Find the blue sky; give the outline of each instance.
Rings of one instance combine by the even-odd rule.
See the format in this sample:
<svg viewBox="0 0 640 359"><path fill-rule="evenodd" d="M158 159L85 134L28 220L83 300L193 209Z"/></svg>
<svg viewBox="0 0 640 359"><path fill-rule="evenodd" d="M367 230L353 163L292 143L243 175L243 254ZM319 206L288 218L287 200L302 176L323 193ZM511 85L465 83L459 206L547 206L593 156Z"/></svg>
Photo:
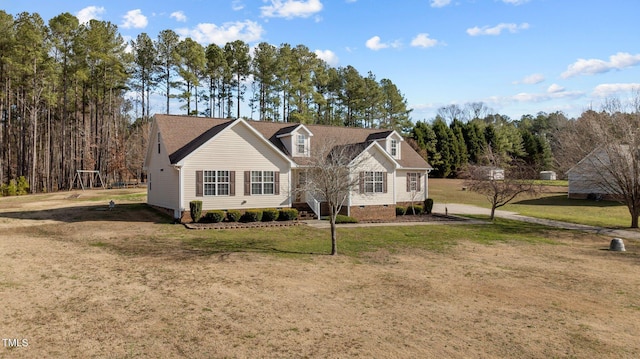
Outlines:
<svg viewBox="0 0 640 359"><path fill-rule="evenodd" d="M24 11L39 13L46 21L62 12L70 12L86 22L91 18L109 21L117 25L124 38L133 39L142 31L154 38L161 30L171 29L184 37L191 37L205 46L212 42L221 45L239 38L254 46L262 40L277 46L284 43L305 45L333 66L353 66L364 76L370 71L379 79L390 78L406 97L414 120L431 120L442 106L483 101L492 111L518 119L524 114L560 111L574 118L587 108L599 109L604 99L612 97L627 101L635 90L640 90L640 48L638 20L640 0L405 0L237 0L127 1L67 0L63 2L44 0L0 1L0 9L14 15ZM153 111L162 112L160 102Z"/></svg>

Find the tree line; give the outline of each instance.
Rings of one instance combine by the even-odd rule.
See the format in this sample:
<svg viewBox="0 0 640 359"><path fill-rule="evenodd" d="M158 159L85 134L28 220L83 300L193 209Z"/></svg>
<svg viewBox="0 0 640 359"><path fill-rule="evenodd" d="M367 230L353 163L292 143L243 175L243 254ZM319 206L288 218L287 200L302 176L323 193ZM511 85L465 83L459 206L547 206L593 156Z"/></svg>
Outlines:
<svg viewBox="0 0 640 359"><path fill-rule="evenodd" d="M415 148L425 153L430 164L434 167L433 176L451 178L459 176L468 164L483 164L483 156L489 148L495 156L522 161L532 169L532 177L542 170L555 170L560 168L554 152L558 147L558 135L570 121L562 112L547 113L541 112L536 115L524 115L518 120L512 120L507 116L491 113L484 103L472 103L464 106L452 105L441 108L433 122L417 121L410 134Z"/></svg>
<svg viewBox="0 0 640 359"><path fill-rule="evenodd" d="M82 25L71 13L63 13L45 22L39 14L24 12L13 16L0 9L0 185L23 178L31 192L47 192L71 187L76 170L99 170L110 182L140 177L147 145L152 96L159 96L165 100L165 112L226 118L241 117L259 120L397 129L406 133L411 127L410 112L403 94L390 79L377 80L372 72L362 75L352 66L333 68L305 46L258 44L251 53L249 45L239 40L220 46L212 44L205 47L190 38L181 39L173 30L162 30L154 40L145 32L129 43L120 34L116 25L106 21L92 20ZM241 114L242 104L248 105L251 113ZM179 109L171 109L177 99Z"/></svg>
<svg viewBox="0 0 640 359"><path fill-rule="evenodd" d="M171 99L175 98L181 103L180 110L182 114L227 118L249 118L264 121L274 121L345 126L391 128L407 131L411 126L407 101L394 83L388 79L377 80L372 72L362 75L352 66L333 68L304 45L292 46L286 43L277 46L264 42L257 44L252 53L248 44L238 39L222 46L212 43L205 47L190 38L181 40L173 30L162 30L155 41L143 32L133 42L132 89L138 93L142 107L142 118L149 117L150 93L161 93L166 101L165 113L171 113ZM247 103L251 113L245 115L241 111L241 103Z"/></svg>
<svg viewBox="0 0 640 359"><path fill-rule="evenodd" d="M566 148L566 132L585 117L625 111L613 99L606 103L602 112L587 111L576 119L569 119L561 112L526 115L516 120L491 111L483 102L441 107L435 119L413 122L405 97L390 79L377 80L373 73L361 74L352 66L333 68L304 45L258 43L252 50L245 42L237 40L221 46L214 44L203 46L190 38L181 39L173 30L162 30L154 40L144 32L128 43L120 34L116 25L104 21L92 20L84 24L71 14L63 13L46 22L36 13L23 13L13 16L0 11L0 186L12 182L16 192L45 192L70 188L76 170L97 170L111 182L141 177L150 124L152 99L162 98L164 112L226 118L241 117L259 120L392 129L400 131L434 168L433 177L458 177L467 164L482 164L484 151L489 147L496 156L518 159L538 171L553 169L561 176L577 161ZM637 114L638 105L630 112ZM249 113L240 112L248 107Z"/></svg>

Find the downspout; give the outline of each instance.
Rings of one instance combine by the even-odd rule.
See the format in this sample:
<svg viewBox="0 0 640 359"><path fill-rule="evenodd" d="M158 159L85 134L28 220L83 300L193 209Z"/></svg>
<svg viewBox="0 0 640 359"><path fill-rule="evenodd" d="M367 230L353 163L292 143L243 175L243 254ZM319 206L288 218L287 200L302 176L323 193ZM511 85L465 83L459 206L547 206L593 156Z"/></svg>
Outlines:
<svg viewBox="0 0 640 359"><path fill-rule="evenodd" d="M429 179L429 173L432 171L429 169L427 169L425 177L425 184L424 182L425 188L424 194L425 196L425 200L429 198L428 192L429 190L428 184L429 182L428 177Z"/></svg>
<svg viewBox="0 0 640 359"><path fill-rule="evenodd" d="M184 212L183 201L184 196L183 179L183 171L181 171L181 166L179 165L173 165L174 169L178 171L178 186L179 190L178 195L178 204L177 208L174 208L174 218L176 218L180 221L181 221L183 210Z"/></svg>
<svg viewBox="0 0 640 359"><path fill-rule="evenodd" d="M288 197L288 207L292 207L293 201L293 197L295 193L293 186L293 177L292 170L291 166L289 166L288 173L288 189L287 193L289 194Z"/></svg>
<svg viewBox="0 0 640 359"><path fill-rule="evenodd" d="M397 172L397 168L394 168L393 177L393 204L396 205L397 205L397 193L396 188Z"/></svg>

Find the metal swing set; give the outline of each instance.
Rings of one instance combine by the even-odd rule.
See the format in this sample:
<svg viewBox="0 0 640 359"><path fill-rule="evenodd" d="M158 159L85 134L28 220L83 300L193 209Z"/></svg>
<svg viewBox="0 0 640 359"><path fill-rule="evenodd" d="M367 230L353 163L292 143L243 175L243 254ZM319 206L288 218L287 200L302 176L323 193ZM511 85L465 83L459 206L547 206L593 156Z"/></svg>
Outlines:
<svg viewBox="0 0 640 359"><path fill-rule="evenodd" d="M106 189L106 187L102 177L99 171L95 170L76 170L76 173L72 182L69 190L73 189L76 184L76 180L78 182L83 192L87 187L91 189L95 187L101 187L102 189ZM85 185L88 184L88 186Z"/></svg>

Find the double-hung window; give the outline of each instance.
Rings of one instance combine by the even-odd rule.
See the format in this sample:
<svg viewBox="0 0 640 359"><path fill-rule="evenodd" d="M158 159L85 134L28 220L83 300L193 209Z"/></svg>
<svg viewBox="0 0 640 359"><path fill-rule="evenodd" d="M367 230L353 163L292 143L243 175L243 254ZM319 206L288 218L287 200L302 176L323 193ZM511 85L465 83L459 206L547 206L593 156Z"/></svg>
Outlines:
<svg viewBox="0 0 640 359"><path fill-rule="evenodd" d="M397 140L393 139L391 139L390 142L390 153L393 158L397 157Z"/></svg>
<svg viewBox="0 0 640 359"><path fill-rule="evenodd" d="M384 172L376 171L366 171L364 175L364 193L384 193Z"/></svg>
<svg viewBox="0 0 640 359"><path fill-rule="evenodd" d="M251 194L254 195L271 194L275 194L275 175L274 171L251 171Z"/></svg>
<svg viewBox="0 0 640 359"><path fill-rule="evenodd" d="M420 185L419 183L420 177L418 173L407 173L407 192L411 192L420 191Z"/></svg>
<svg viewBox="0 0 640 359"><path fill-rule="evenodd" d="M229 171L224 171L204 170L203 174L204 196L224 196L229 195L230 183L230 175Z"/></svg>
<svg viewBox="0 0 640 359"><path fill-rule="evenodd" d="M298 134L297 137L297 144L296 142L297 148L297 153L301 155L305 154L306 152L306 136L303 134Z"/></svg>

